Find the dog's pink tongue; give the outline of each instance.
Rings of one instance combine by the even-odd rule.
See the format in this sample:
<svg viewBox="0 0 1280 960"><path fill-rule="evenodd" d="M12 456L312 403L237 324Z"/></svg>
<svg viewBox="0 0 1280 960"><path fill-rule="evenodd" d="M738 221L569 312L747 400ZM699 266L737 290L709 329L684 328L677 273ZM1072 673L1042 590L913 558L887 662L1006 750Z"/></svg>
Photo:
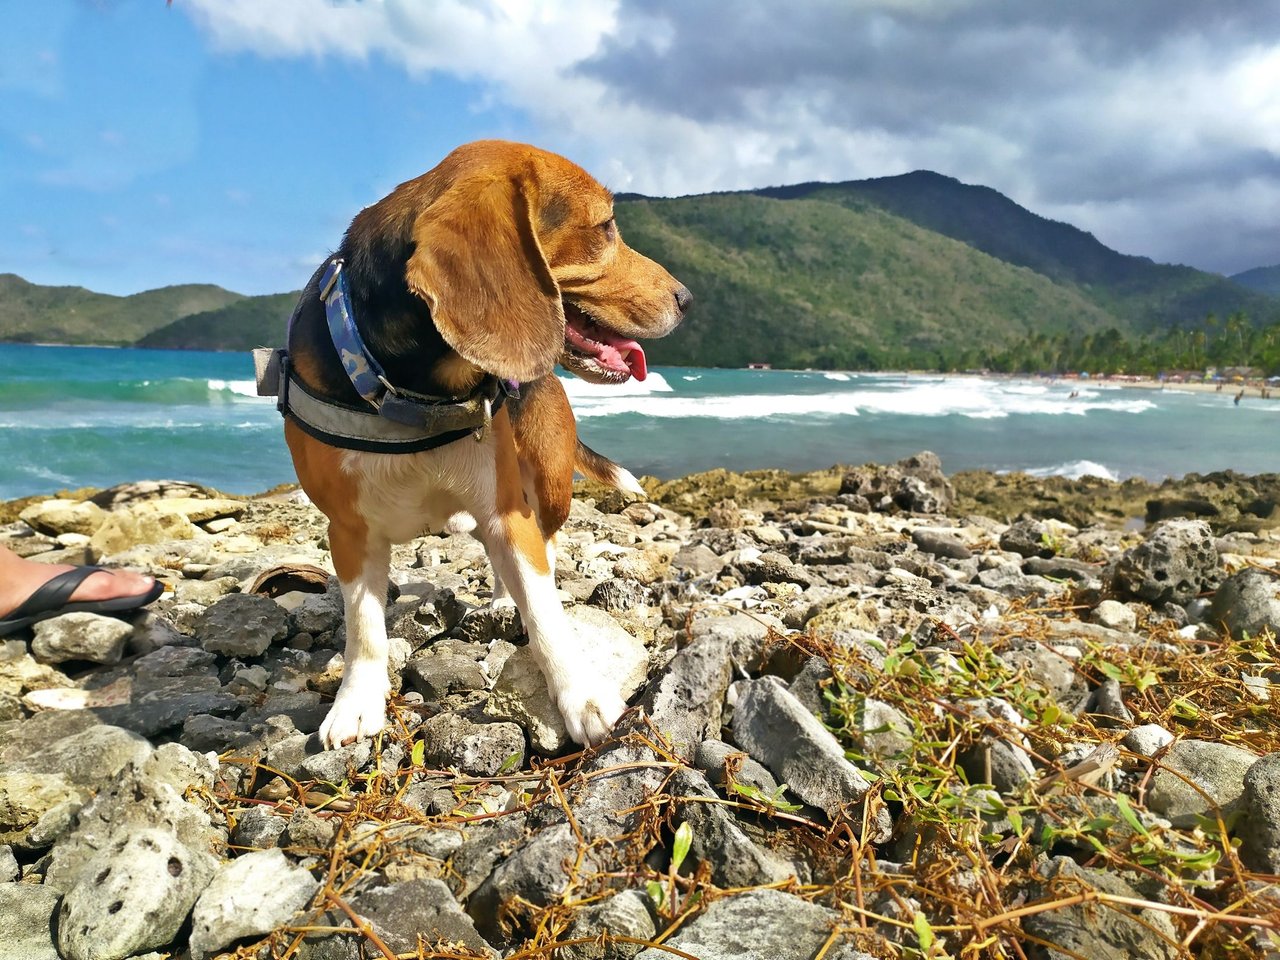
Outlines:
<svg viewBox="0 0 1280 960"><path fill-rule="evenodd" d="M634 379L638 381L644 381L647 376L647 370L646 357L644 351L636 341L630 340L624 344L631 349L625 356L625 361Z"/></svg>
<svg viewBox="0 0 1280 960"><path fill-rule="evenodd" d="M614 350L625 365L633 378L639 381L645 380L647 376L647 366L645 354L642 347L634 340L606 332L602 336L601 340Z"/></svg>

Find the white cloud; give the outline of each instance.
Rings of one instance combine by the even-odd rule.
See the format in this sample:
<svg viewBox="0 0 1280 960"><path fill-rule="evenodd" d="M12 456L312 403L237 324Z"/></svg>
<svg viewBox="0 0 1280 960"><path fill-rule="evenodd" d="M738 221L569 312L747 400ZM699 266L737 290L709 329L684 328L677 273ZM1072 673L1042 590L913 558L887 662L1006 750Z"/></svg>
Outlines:
<svg viewBox="0 0 1280 960"><path fill-rule="evenodd" d="M1024 0L738 0L733 4L681 0L528 2L261 0L187 0L183 4L219 49L275 57L386 58L414 76L443 74L481 83L492 101L524 111L542 132L541 145L567 153L617 189L666 194L889 175L923 167L996 188L1042 214L1072 220L1126 251L1229 271L1280 261L1280 242L1264 228L1280 211L1280 7L1225 0L1208 7L1194 0L1082 0L1070 5L1027 4Z"/></svg>

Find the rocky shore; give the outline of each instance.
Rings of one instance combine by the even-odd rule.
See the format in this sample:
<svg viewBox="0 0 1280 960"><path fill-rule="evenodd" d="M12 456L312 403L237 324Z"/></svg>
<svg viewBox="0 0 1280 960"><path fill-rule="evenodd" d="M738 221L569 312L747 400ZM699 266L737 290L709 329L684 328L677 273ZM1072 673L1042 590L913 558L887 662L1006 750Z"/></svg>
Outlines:
<svg viewBox="0 0 1280 960"><path fill-rule="evenodd" d="M342 672L343 613L318 512L287 490L245 500L182 483L147 483L0 505L0 544L41 559L126 565L161 577L172 589L132 621L71 613L0 642L0 956L17 960L160 958L668 958L788 960L961 957L1070 958L1280 957L1280 478L1213 475L1158 486L965 474L948 479L930 453L896 463L806 474L718 472L647 484L649 502L584 488L558 544L559 585L573 621L611 651L599 664L632 690L631 708L606 743L584 752L568 743L510 608L489 606L491 578L481 547L467 536L427 536L395 550L388 622L393 651L391 725L379 738L325 752L315 735Z"/></svg>

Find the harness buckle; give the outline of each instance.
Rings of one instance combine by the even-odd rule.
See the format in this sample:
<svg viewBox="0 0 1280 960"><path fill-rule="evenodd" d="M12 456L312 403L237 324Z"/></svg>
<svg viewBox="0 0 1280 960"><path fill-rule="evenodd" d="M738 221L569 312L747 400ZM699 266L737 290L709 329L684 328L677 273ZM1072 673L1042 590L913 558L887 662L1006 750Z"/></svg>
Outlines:
<svg viewBox="0 0 1280 960"><path fill-rule="evenodd" d="M335 285L342 270L343 260L334 257L322 278L323 285L320 292L320 299L326 302Z"/></svg>

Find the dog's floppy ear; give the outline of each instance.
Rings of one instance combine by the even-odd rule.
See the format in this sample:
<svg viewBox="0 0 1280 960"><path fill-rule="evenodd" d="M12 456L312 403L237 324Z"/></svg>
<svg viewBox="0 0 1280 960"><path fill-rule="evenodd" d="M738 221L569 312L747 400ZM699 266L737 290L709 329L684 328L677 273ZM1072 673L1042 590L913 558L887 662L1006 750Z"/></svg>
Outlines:
<svg viewBox="0 0 1280 960"><path fill-rule="evenodd" d="M413 230L415 248L406 265L406 285L429 305L434 323L445 341L466 360L503 379L529 381L549 373L563 350L565 320L559 291L537 237L530 200L521 181L511 176L470 176L451 185L417 216Z"/></svg>

